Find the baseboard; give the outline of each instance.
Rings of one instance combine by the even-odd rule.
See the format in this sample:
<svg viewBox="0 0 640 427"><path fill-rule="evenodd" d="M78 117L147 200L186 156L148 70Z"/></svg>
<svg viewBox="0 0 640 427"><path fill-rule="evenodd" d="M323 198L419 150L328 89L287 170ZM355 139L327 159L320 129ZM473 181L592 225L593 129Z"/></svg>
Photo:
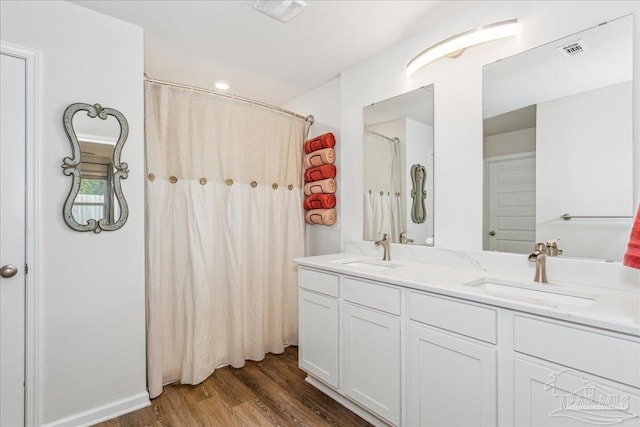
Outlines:
<svg viewBox="0 0 640 427"><path fill-rule="evenodd" d="M66 417L43 425L43 427L69 427L90 426L142 408L151 405L147 391L138 394L97 407L93 408L89 410Z"/></svg>
<svg viewBox="0 0 640 427"><path fill-rule="evenodd" d="M371 424L377 427L393 427L393 425L366 410L359 405L353 402L329 386L314 377L307 375L304 380L325 394L350 410Z"/></svg>

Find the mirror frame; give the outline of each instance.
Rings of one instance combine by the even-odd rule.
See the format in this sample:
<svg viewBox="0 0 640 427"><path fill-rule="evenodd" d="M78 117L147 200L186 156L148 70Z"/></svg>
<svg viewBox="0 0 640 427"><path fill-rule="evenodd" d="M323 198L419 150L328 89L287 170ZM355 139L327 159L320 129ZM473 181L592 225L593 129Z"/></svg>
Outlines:
<svg viewBox="0 0 640 427"><path fill-rule="evenodd" d="M129 131L128 122L122 113L112 108L104 108L99 104L92 105L84 103L75 103L68 106L63 115L63 125L71 146L72 157L64 157L62 166L64 175L72 177L72 185L63 207L63 217L67 225L74 230L83 232L90 231L99 234L102 230L111 231L119 229L125 224L128 218L128 206L121 187L121 180L127 178L129 172L127 162L121 162L120 156ZM112 184L114 192L120 207L120 218L115 222L110 224L106 218L97 219L89 219L86 224L81 224L76 221L72 213L74 202L80 190L81 180L80 170L78 168L81 162L81 150L72 121L75 114L80 111L86 111L88 117L105 120L111 115L117 120L120 127L120 134L113 150L113 166L115 170Z"/></svg>

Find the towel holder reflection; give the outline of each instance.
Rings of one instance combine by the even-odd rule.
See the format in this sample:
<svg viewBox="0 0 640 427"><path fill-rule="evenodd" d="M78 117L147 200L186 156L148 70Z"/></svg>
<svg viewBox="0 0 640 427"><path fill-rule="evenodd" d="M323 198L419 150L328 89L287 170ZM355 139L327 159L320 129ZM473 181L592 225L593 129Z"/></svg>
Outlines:
<svg viewBox="0 0 640 427"><path fill-rule="evenodd" d="M561 214L560 218L567 221L573 219L573 218L580 219L630 219L634 217L630 216L577 216L566 213L562 215Z"/></svg>

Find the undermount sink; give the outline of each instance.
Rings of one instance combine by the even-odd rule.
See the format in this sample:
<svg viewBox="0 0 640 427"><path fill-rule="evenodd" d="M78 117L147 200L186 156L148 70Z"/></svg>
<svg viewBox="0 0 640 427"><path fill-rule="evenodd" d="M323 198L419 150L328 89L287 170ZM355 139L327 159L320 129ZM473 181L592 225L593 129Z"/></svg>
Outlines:
<svg viewBox="0 0 640 427"><path fill-rule="evenodd" d="M345 260L339 260L335 262L345 266L360 268L364 268L370 270L380 271L384 271L390 268L396 268L402 266L401 264L395 263L391 261L378 261L374 260L352 259Z"/></svg>
<svg viewBox="0 0 640 427"><path fill-rule="evenodd" d="M536 289L531 285L510 282L494 279L483 278L466 284L475 288L484 290L489 294L494 294L498 296L511 296L528 298L548 303L556 303L581 307L588 307L594 302L598 295L582 292L569 290L549 289L544 289L549 284L540 284L540 289Z"/></svg>

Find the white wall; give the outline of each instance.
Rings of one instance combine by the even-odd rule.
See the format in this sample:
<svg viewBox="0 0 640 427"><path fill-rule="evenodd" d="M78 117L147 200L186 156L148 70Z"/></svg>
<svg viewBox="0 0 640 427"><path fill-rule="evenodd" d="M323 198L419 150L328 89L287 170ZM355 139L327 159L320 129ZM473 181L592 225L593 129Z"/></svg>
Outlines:
<svg viewBox="0 0 640 427"><path fill-rule="evenodd" d="M564 214L595 216L631 216L635 212L633 202L633 167L631 97L631 81L601 88L541 103L537 107L536 168L536 241L559 239L565 256L621 261L626 248L632 223L632 219L575 219L567 222L558 218Z"/></svg>
<svg viewBox="0 0 640 427"><path fill-rule="evenodd" d="M362 221L362 199L356 196L362 192L362 108L381 99L386 99L433 83L435 94L434 138L435 164L434 193L436 246L444 248L482 249L482 139L482 66L498 60L561 38L630 13L635 15L634 41L639 39L640 2L610 1L573 2L569 1L540 2L536 1L482 2L476 7L425 32L374 56L342 73L340 101L333 107L341 111L341 144L340 151L342 184L341 229L342 249L345 242L361 239ZM444 58L419 71L411 78L407 78L405 67L409 60L427 47L451 36L486 24L517 17L521 27L521 35L473 47L456 59ZM640 163L640 42L634 44L634 163ZM305 95L296 100L297 110L312 113L316 108L311 97ZM640 201L640 167L634 170L634 206Z"/></svg>
<svg viewBox="0 0 640 427"><path fill-rule="evenodd" d="M545 223L557 219L564 213L579 215L627 216L633 214L633 180L631 94L631 82L614 85L537 104L536 146L536 224Z"/></svg>
<svg viewBox="0 0 640 427"><path fill-rule="evenodd" d="M341 225L342 197L342 186L344 179L342 167L343 163L340 153L341 148L344 143L340 133L340 78L338 77L302 96L282 106L289 110L298 112L300 114L313 114L315 121L309 132L309 138L329 132L333 132L336 139L336 159L335 164L337 168L337 190L336 194L338 219L335 225L331 226L315 225L306 225L306 255L311 256L339 252L341 245L341 235L340 231Z"/></svg>
<svg viewBox="0 0 640 427"><path fill-rule="evenodd" d="M11 2L2 0L0 38L4 41L40 51L39 162L39 242L39 267L41 422L74 425L96 421L100 417L148 403L145 370L144 148L143 139L143 32L140 28L69 3L54 1ZM65 107L76 102L97 103L120 110L129 121L130 131L121 159L129 164L130 175L122 184L130 209L129 219L122 230L97 234L72 231L63 221L62 207L72 181L62 173L62 159L71 154L70 145L63 130L62 117Z"/></svg>

